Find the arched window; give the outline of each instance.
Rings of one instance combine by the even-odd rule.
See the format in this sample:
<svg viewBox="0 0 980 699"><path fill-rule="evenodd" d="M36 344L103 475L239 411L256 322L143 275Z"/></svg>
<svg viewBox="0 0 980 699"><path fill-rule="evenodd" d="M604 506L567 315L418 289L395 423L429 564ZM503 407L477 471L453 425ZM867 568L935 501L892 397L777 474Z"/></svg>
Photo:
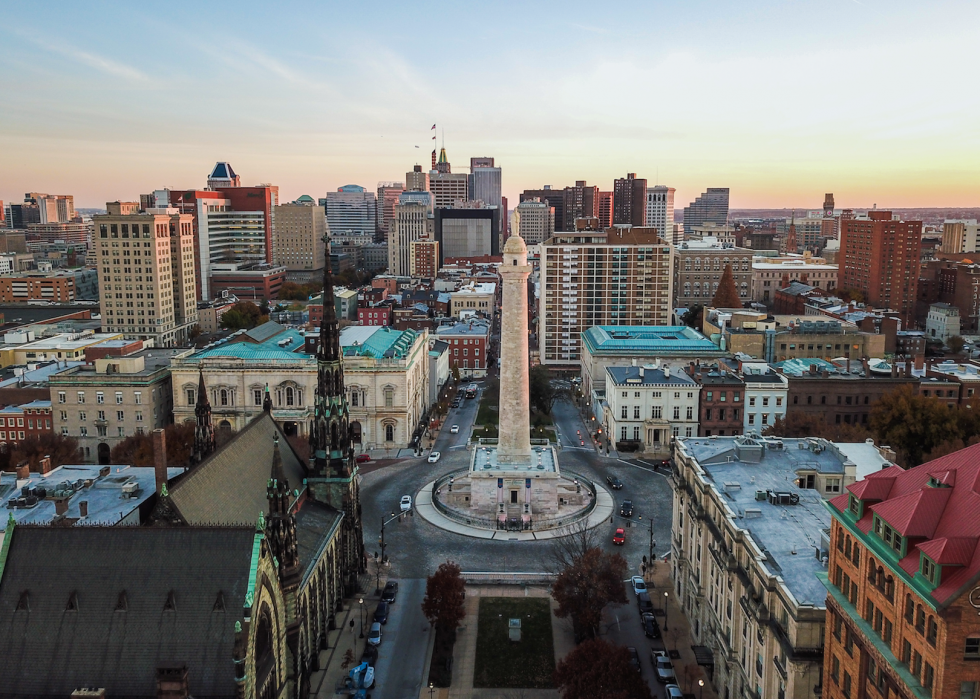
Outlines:
<svg viewBox="0 0 980 699"><path fill-rule="evenodd" d="M229 400L228 391L225 389L220 389L220 404L223 406L229 406Z"/></svg>
<svg viewBox="0 0 980 699"><path fill-rule="evenodd" d="M394 426L389 424L385 426L385 440L388 442L394 442Z"/></svg>
<svg viewBox="0 0 980 699"><path fill-rule="evenodd" d="M295 404L295 400L294 389L291 387L287 387L285 392L286 402L286 406L292 406Z"/></svg>

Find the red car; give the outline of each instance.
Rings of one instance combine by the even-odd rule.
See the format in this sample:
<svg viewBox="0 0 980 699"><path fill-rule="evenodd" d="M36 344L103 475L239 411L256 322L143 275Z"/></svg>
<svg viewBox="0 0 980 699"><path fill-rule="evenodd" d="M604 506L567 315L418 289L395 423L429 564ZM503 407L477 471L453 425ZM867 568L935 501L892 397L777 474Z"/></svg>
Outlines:
<svg viewBox="0 0 980 699"><path fill-rule="evenodd" d="M356 456L356 462L359 463L363 463L371 461L371 457L367 454L361 454Z"/></svg>
<svg viewBox="0 0 980 699"><path fill-rule="evenodd" d="M616 545L623 545L625 542L625 534L624 529L621 528L616 530L613 539L613 543Z"/></svg>

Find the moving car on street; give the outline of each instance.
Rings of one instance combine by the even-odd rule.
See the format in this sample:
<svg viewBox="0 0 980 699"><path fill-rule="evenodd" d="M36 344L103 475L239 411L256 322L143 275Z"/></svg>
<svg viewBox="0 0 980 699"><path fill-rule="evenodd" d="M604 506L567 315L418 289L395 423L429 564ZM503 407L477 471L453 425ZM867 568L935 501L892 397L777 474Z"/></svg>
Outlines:
<svg viewBox="0 0 980 699"><path fill-rule="evenodd" d="M371 461L371 457L367 454L361 454L356 457L356 462L359 463L365 463Z"/></svg>
<svg viewBox="0 0 980 699"><path fill-rule="evenodd" d="M455 434L459 433L459 425L452 425L450 431L451 434Z"/></svg>
<svg viewBox="0 0 980 699"><path fill-rule="evenodd" d="M412 506L412 499L410 495L403 495L400 500L400 511L405 512L411 510Z"/></svg>
<svg viewBox="0 0 980 699"><path fill-rule="evenodd" d="M620 508L619 514L623 517L632 517L633 513L633 506L631 500L624 500Z"/></svg>
<svg viewBox="0 0 980 699"><path fill-rule="evenodd" d="M432 451L429 455L427 459L428 463L435 463L439 461L441 457L441 453L437 451Z"/></svg>
<svg viewBox="0 0 980 699"><path fill-rule="evenodd" d="M613 539L613 545L623 545L625 542L625 534L624 529L621 528L616 530Z"/></svg>
<svg viewBox="0 0 980 699"><path fill-rule="evenodd" d="M606 476L606 483L614 490L618 490L623 488L623 482L617 477L613 475Z"/></svg>
<svg viewBox="0 0 980 699"><path fill-rule="evenodd" d="M642 669L638 652L635 647L626 647L630 655L630 664L638 673L642 674Z"/></svg>

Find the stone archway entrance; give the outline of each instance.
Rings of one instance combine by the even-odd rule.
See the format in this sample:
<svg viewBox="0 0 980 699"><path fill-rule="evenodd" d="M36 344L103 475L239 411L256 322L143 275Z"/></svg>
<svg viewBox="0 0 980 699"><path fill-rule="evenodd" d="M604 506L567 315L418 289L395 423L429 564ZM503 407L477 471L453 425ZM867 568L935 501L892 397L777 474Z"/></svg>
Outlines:
<svg viewBox="0 0 980 699"><path fill-rule="evenodd" d="M284 435L289 436L294 436L298 434L298 422L285 422L282 424L282 428Z"/></svg>
<svg viewBox="0 0 980 699"><path fill-rule="evenodd" d="M108 444L103 442L98 445L97 452L99 465L106 465L110 464L110 448Z"/></svg>
<svg viewBox="0 0 980 699"><path fill-rule="evenodd" d="M350 423L350 435L352 443L361 444L362 442L362 428L360 423L355 421L355 422Z"/></svg>

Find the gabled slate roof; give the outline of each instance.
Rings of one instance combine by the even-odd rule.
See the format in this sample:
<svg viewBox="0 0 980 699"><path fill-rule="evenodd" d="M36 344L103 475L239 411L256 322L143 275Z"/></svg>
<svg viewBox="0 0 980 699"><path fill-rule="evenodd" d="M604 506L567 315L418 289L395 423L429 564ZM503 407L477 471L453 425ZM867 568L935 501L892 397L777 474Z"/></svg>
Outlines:
<svg viewBox="0 0 980 699"><path fill-rule="evenodd" d="M170 501L187 524L254 525L260 512L268 512L266 484L269 478L272 461L274 435L279 434L282 463L291 490L302 490L305 476L304 466L269 413L264 412L251 422L227 444L181 478L170 491Z"/></svg>
<svg viewBox="0 0 980 699"><path fill-rule="evenodd" d="M254 527L218 528L176 527L36 527L20 525L10 535L10 546L0 581L0 697L70 696L75 689L94 685L105 688L107 697L156 697L156 667L168 663L186 664L191 694L198 697L231 697L235 695L233 653L235 622L242 618L255 532ZM172 597L172 609L165 609Z"/></svg>

